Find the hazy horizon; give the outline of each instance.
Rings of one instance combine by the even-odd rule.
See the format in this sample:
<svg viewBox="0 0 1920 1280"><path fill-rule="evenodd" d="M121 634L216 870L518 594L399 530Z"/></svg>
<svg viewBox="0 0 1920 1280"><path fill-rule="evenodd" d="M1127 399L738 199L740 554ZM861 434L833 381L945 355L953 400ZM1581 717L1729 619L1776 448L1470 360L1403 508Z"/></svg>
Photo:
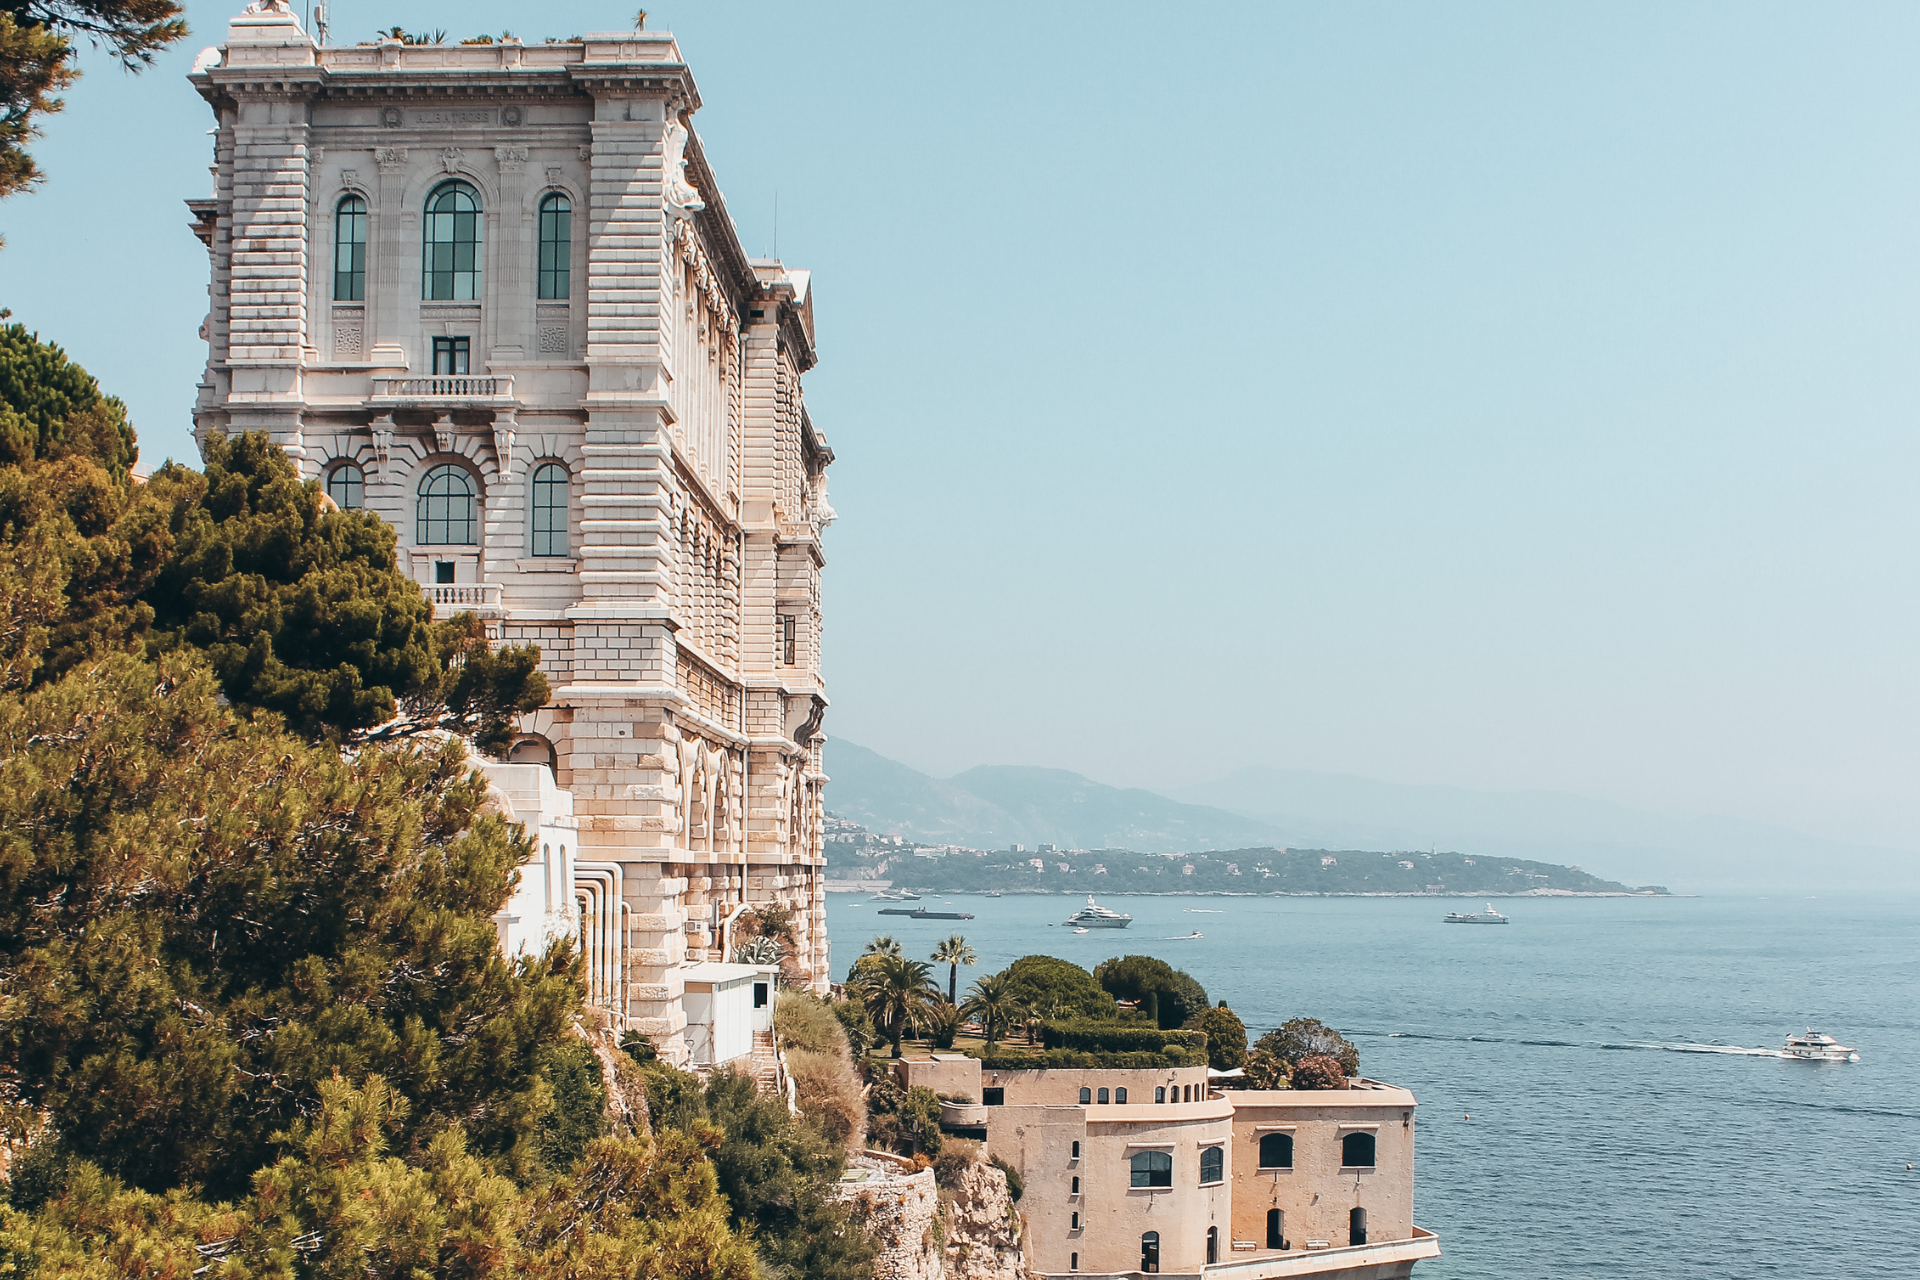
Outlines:
<svg viewBox="0 0 1920 1280"><path fill-rule="evenodd" d="M1317 7L1224 4L1189 13L1129 5L650 5L649 27L676 32L707 102L695 119L747 248L813 270L822 364L807 377L811 416L835 447L825 582L827 731L942 777L977 764L1031 762L1171 795L1248 765L1480 791L1564 793L1674 817L1713 815L1920 852L1919 507L1911 500L1920 335L1920 95L1910 70L1920 14L1909 6ZM211 115L183 77L244 0L191 1L192 37L131 78L94 53L36 148L47 185L0 203L0 306L67 349L131 406L147 463L195 456L186 418L205 357L206 259L181 201L207 194ZM378 26L561 37L630 23L633 4L334 0L334 42L370 39Z"/></svg>

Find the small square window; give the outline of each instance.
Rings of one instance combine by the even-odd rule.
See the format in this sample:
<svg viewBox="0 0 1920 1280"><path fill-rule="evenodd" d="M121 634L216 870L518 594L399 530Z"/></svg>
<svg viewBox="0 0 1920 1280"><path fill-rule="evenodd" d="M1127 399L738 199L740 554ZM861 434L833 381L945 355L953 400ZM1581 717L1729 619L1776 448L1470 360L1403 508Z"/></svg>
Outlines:
<svg viewBox="0 0 1920 1280"><path fill-rule="evenodd" d="M451 584L455 582L455 563L440 561L434 563L434 580L436 584Z"/></svg>
<svg viewBox="0 0 1920 1280"><path fill-rule="evenodd" d="M437 376L467 375L470 371L471 338L463 336L459 337L434 337L433 342L433 374Z"/></svg>
<svg viewBox="0 0 1920 1280"><path fill-rule="evenodd" d="M982 1088L982 1106L994 1106L1005 1105L1004 1088Z"/></svg>

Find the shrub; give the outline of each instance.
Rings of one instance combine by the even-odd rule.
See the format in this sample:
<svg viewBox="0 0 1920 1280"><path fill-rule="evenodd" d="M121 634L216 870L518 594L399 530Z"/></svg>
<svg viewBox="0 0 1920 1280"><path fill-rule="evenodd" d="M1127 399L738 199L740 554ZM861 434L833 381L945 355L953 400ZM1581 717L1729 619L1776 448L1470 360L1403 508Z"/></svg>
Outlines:
<svg viewBox="0 0 1920 1280"><path fill-rule="evenodd" d="M1339 1061L1346 1076L1358 1076L1360 1072L1357 1048L1333 1029L1316 1019L1296 1017L1262 1036L1255 1047L1271 1054L1292 1069L1309 1056L1330 1056Z"/></svg>
<svg viewBox="0 0 1920 1280"><path fill-rule="evenodd" d="M1004 1174L1008 1184L1011 1201L1018 1202L1022 1195L1024 1188L1022 1178L1016 1170L996 1155L990 1157L990 1163Z"/></svg>
<svg viewBox="0 0 1920 1280"><path fill-rule="evenodd" d="M1256 1048L1247 1053L1245 1072L1240 1087L1263 1090L1284 1089L1289 1087L1289 1065L1268 1051Z"/></svg>
<svg viewBox="0 0 1920 1280"><path fill-rule="evenodd" d="M849 1052L848 1040L841 1023L827 1001L804 991L785 989L778 993L774 1006L773 1025L777 1038L783 1046L816 1054L837 1054Z"/></svg>
<svg viewBox="0 0 1920 1280"><path fill-rule="evenodd" d="M939 1153L934 1159L932 1164L938 1185L945 1190L955 1190L968 1169L982 1160L982 1145L974 1141L948 1137L943 1143Z"/></svg>
<svg viewBox="0 0 1920 1280"><path fill-rule="evenodd" d="M1067 961L1044 955L1031 955L1017 960L1003 972L1009 983L1016 1003L1048 1017L1110 1019L1115 1018L1115 1003L1087 971Z"/></svg>
<svg viewBox="0 0 1920 1280"><path fill-rule="evenodd" d="M822 1053L804 1049L790 1049L787 1055L790 1074L794 1082L802 1115L817 1126L828 1140L851 1150L858 1150L864 1142L867 1117L859 1083L847 1058L841 1053Z"/></svg>
<svg viewBox="0 0 1920 1280"><path fill-rule="evenodd" d="M547 1047L542 1056L543 1072L552 1090L553 1108L542 1121L537 1141L542 1160L551 1172L569 1174L581 1160L589 1143L607 1132L606 1112L607 1094L601 1065L592 1048L584 1039L569 1038Z"/></svg>
<svg viewBox="0 0 1920 1280"><path fill-rule="evenodd" d="M933 1048L943 1050L951 1050L960 1022L960 1011L950 1004L939 1004L931 1007L924 1016L924 1029Z"/></svg>
<svg viewBox="0 0 1920 1280"><path fill-rule="evenodd" d="M1337 1059L1322 1055L1305 1057L1293 1067L1291 1074L1291 1087L1298 1090L1331 1090L1347 1088L1347 1077L1341 1064Z"/></svg>
<svg viewBox="0 0 1920 1280"><path fill-rule="evenodd" d="M1246 1066L1247 1058L1247 1037L1244 1023L1223 1003L1218 1007L1206 1010L1197 1018L1197 1029L1205 1035L1209 1064L1214 1070L1227 1071Z"/></svg>
<svg viewBox="0 0 1920 1280"><path fill-rule="evenodd" d="M1198 982L1182 971L1173 969L1166 961L1150 956L1132 955L1105 960L1095 968L1093 975L1100 986L1118 999L1137 1001L1141 1010L1151 1015L1162 1028L1180 1027L1200 1014L1208 1005L1206 993Z"/></svg>
<svg viewBox="0 0 1920 1280"><path fill-rule="evenodd" d="M1095 1069L1133 1069L1152 1070L1193 1065L1204 1060L1203 1050L1170 1046L1162 1052L1089 1052L1066 1049L1051 1049L1036 1053L999 1049L991 1051L969 1047L965 1052L980 1059L985 1070Z"/></svg>
<svg viewBox="0 0 1920 1280"><path fill-rule="evenodd" d="M930 1157L939 1155L943 1144L943 1136L939 1126L940 1107L937 1095L930 1089L919 1085L908 1090L900 1108L899 1117L902 1134Z"/></svg>

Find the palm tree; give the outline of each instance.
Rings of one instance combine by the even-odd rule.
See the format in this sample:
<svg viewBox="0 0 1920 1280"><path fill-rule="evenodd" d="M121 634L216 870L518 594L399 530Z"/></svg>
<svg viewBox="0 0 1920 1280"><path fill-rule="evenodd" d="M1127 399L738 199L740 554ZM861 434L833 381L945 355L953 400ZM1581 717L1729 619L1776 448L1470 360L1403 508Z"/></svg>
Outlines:
<svg viewBox="0 0 1920 1280"><path fill-rule="evenodd" d="M903 953L901 944L890 935L881 935L870 940L863 950L862 955L874 955L900 957Z"/></svg>
<svg viewBox="0 0 1920 1280"><path fill-rule="evenodd" d="M876 1026L891 1044L891 1058L902 1057L901 1040L907 1029L922 1024L929 1006L938 994L931 981L929 964L883 953L864 957L856 966L855 980L859 997Z"/></svg>
<svg viewBox="0 0 1920 1280"><path fill-rule="evenodd" d="M980 1024L988 1046L992 1047L1025 1012L1009 978L1003 974L983 976L972 984L969 1001L963 1008L963 1013Z"/></svg>
<svg viewBox="0 0 1920 1280"><path fill-rule="evenodd" d="M936 946L930 958L937 963L949 963L950 975L948 998L948 1005L957 1005L957 969L963 965L971 966L977 961L977 955L963 936L955 934Z"/></svg>

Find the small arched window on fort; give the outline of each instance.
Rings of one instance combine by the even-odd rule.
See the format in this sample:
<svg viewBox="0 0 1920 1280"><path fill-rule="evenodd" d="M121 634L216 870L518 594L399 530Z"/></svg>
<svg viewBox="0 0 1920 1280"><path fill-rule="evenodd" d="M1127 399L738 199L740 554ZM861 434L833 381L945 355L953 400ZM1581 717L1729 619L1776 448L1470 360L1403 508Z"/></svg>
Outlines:
<svg viewBox="0 0 1920 1280"><path fill-rule="evenodd" d="M428 300L472 301L480 299L481 261L480 201L476 192L467 182L444 183L428 198L424 228L423 297Z"/></svg>
<svg viewBox="0 0 1920 1280"><path fill-rule="evenodd" d="M1200 1171L1199 1180L1202 1185L1224 1181L1224 1149L1219 1146L1212 1146L1203 1149L1200 1154Z"/></svg>
<svg viewBox="0 0 1920 1280"><path fill-rule="evenodd" d="M569 554L568 518L569 476L565 466L550 462L535 468L531 480L531 496L532 554L536 557L563 557Z"/></svg>
<svg viewBox="0 0 1920 1280"><path fill-rule="evenodd" d="M1128 1100L1128 1090L1124 1087L1116 1087L1114 1094L1114 1101L1116 1105L1125 1105Z"/></svg>
<svg viewBox="0 0 1920 1280"><path fill-rule="evenodd" d="M334 280L333 301L365 301L366 252L368 212L366 201L357 195L346 195L336 205Z"/></svg>
<svg viewBox="0 0 1920 1280"><path fill-rule="evenodd" d="M463 468L449 464L442 464L431 469L422 480L418 490L416 542L421 545L471 545L476 542L477 524L477 497L473 479Z"/></svg>
<svg viewBox="0 0 1920 1280"><path fill-rule="evenodd" d="M1079 1090L1079 1103L1082 1105L1092 1105L1093 1097L1091 1088L1083 1085Z"/></svg>
<svg viewBox="0 0 1920 1280"><path fill-rule="evenodd" d="M561 300L570 297L571 207L569 199L561 193L552 193L542 199L539 209L539 235L538 298L542 300Z"/></svg>
<svg viewBox="0 0 1920 1280"><path fill-rule="evenodd" d="M1098 1089L1097 1101L1101 1105L1107 1105L1109 1102L1109 1091L1107 1087L1102 1087Z"/></svg>
<svg viewBox="0 0 1920 1280"><path fill-rule="evenodd" d="M341 510L358 510L364 506L364 474L361 468L355 464L349 462L338 465L327 473L326 494Z"/></svg>
<svg viewBox="0 0 1920 1280"><path fill-rule="evenodd" d="M1163 1105L1166 1101L1166 1088L1162 1086L1155 1088L1154 1095L1154 1103Z"/></svg>
<svg viewBox="0 0 1920 1280"><path fill-rule="evenodd" d="M1364 1131L1346 1133L1342 1138L1342 1167L1357 1168L1370 1168L1376 1165L1376 1141L1373 1133Z"/></svg>
<svg viewBox="0 0 1920 1280"><path fill-rule="evenodd" d="M1291 1169L1293 1165L1293 1137L1286 1133L1267 1133L1259 1139L1259 1169Z"/></svg>
<svg viewBox="0 0 1920 1280"><path fill-rule="evenodd" d="M1135 1188L1156 1188L1172 1186L1172 1157L1169 1152L1148 1150L1136 1153L1131 1160L1131 1186Z"/></svg>

